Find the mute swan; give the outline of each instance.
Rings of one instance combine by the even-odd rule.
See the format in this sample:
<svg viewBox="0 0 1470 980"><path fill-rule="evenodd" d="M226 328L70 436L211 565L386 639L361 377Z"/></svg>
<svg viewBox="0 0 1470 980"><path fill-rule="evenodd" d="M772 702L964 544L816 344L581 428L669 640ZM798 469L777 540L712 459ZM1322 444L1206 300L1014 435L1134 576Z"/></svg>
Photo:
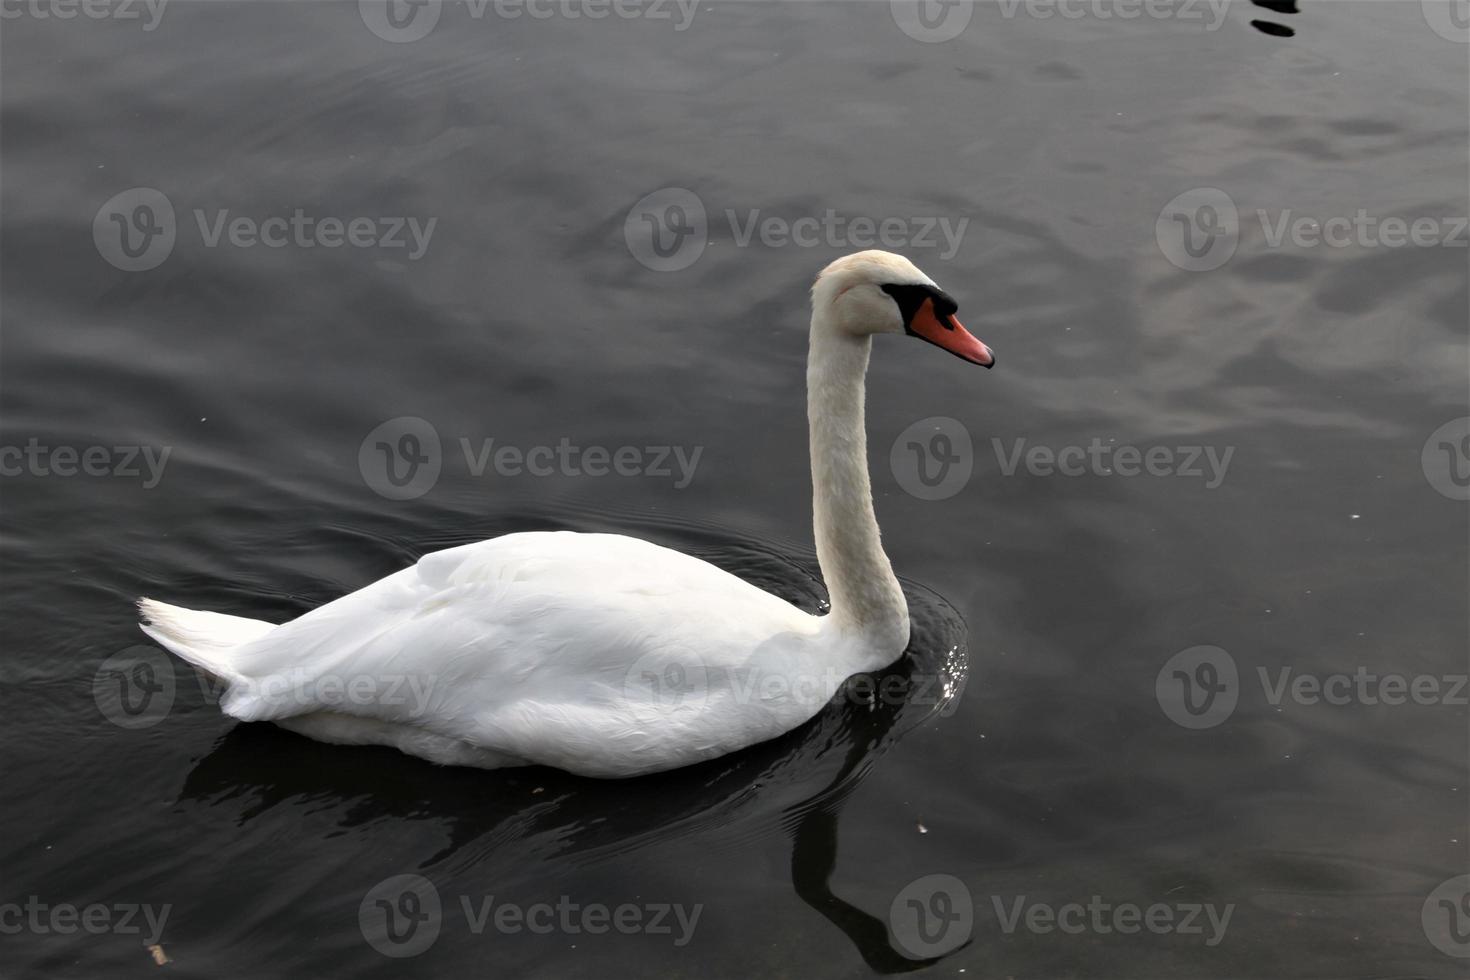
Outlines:
<svg viewBox="0 0 1470 980"><path fill-rule="evenodd" d="M875 249L831 262L813 285L807 376L815 542L830 599L830 614L816 617L702 560L631 537L603 533L520 532L424 555L415 565L281 625L140 599L141 627L151 638L223 685L220 708L237 720L261 720L330 743L387 745L437 763L492 768L539 763L593 777L627 777L694 764L784 734L815 716L848 677L891 665L907 647L910 626L904 596L881 547L869 484L864 423L864 379L874 333L909 334L987 368L995 361L990 350L955 319L955 302L905 258Z"/></svg>

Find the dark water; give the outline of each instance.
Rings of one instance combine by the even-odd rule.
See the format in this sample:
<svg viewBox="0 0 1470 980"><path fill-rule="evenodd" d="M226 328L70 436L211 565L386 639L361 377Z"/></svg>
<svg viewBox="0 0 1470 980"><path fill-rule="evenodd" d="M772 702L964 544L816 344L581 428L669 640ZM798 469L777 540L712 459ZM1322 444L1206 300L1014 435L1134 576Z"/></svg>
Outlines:
<svg viewBox="0 0 1470 980"><path fill-rule="evenodd" d="M1125 4L979 4L915 11L882 3L711 3L591 17L507 17L448 4L424 38L390 44L428 22L347 3L179 3L58 20L52 7L9 6L0 25L3 306L3 833L0 837L0 974L108 978L152 973L158 943L174 976L856 976L913 969L980 977L1462 977L1470 944L1467 862L1467 594L1467 74L1465 3L1199 3L1125 20ZM870 450L885 544L910 593L916 632L889 698L843 696L809 727L732 759L639 781L598 784L553 772L441 770L385 750L335 748L222 717L190 673L166 669L132 626L134 595L280 621L379 578L430 550L530 527L628 531L708 557L812 609L823 598L811 551L804 419L805 291L815 271L888 220L888 238L960 300L962 319L1000 355L991 373L893 337L879 340L869 383ZM473 470L485 440L497 447L634 447L639 475ZM397 875L421 875L442 903L426 930L383 956L359 924ZM573 915L542 934L476 918L488 899L497 907L635 908L640 926L622 931ZM654 466L658 446L702 453L690 479ZM1158 907L1158 928L1123 931L1116 907ZM390 481L376 443L407 451ZM295 213L343 226L285 232ZM1420 232L1395 247L1391 218Z"/></svg>

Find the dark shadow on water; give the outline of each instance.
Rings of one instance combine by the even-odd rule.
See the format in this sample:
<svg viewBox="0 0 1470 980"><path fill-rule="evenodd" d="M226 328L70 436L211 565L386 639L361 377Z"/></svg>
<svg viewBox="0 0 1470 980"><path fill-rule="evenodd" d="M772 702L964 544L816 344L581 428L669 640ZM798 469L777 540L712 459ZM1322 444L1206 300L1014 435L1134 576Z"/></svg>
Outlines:
<svg viewBox="0 0 1470 980"><path fill-rule="evenodd" d="M969 674L965 624L948 602L921 587L905 584L913 624L909 649L893 666L877 674L852 679L814 720L780 738L698 766L629 780L592 780L541 767L490 771L438 767L386 749L341 747L316 743L265 724L240 724L229 730L185 778L178 803L227 808L241 827L277 806L299 806L336 816L331 838L383 818L434 822L448 834L448 842L419 861L418 870L428 876L462 874L504 882L532 875L543 862L590 864L713 827L752 838L786 832L792 840L792 886L797 895L841 930L872 969L886 973L906 972L936 961L908 959L893 948L885 916L855 908L831 892L841 811L854 788L904 732L955 709ZM822 608L821 586L811 567L743 546L702 552L702 556L812 612Z"/></svg>
<svg viewBox="0 0 1470 980"><path fill-rule="evenodd" d="M1300 12L1296 0L1252 0L1255 6L1283 15L1294 15ZM1263 33L1272 36L1286 38L1295 36L1295 30L1288 26L1271 21L1255 19L1250 21L1251 26Z"/></svg>

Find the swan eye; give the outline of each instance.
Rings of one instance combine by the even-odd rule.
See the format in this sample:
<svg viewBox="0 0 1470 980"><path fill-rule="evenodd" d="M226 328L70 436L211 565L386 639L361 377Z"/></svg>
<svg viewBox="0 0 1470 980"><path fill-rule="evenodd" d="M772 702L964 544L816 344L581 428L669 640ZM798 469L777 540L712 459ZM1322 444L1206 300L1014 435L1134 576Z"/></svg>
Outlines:
<svg viewBox="0 0 1470 980"><path fill-rule="evenodd" d="M885 284L879 288L891 296L898 305L906 329L911 329L914 316L927 301L932 301L935 317L946 330L953 330L949 319L957 312L958 304L946 293L937 287L925 284Z"/></svg>

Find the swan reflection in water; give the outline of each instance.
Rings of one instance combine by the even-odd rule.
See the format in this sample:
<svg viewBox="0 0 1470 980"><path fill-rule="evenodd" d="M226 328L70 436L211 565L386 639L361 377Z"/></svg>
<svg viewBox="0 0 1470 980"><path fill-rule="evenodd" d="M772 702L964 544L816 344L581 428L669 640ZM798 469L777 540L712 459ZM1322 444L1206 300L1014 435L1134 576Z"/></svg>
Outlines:
<svg viewBox="0 0 1470 980"><path fill-rule="evenodd" d="M956 708L969 674L965 627L957 612L933 592L905 583L913 628L906 654L884 672L854 677L812 721L784 736L693 767L626 780L596 781L541 767L487 771L439 767L384 749L328 746L264 724L240 724L229 730L187 776L179 801L238 807L237 822L243 826L274 806L309 803L311 811L335 813L336 831L388 819L437 821L448 833L448 843L422 858L417 869L432 879L434 870L475 878L493 864L498 883L516 875L515 867L503 868L505 855L585 865L661 842L741 822L782 827L791 839L791 881L795 894L844 933L870 968L883 973L907 972L937 961L909 957L894 945L885 909L863 910L835 895L829 882L835 870L841 812L859 782L902 733ZM815 613L823 607L817 577L747 551L711 559Z"/></svg>

